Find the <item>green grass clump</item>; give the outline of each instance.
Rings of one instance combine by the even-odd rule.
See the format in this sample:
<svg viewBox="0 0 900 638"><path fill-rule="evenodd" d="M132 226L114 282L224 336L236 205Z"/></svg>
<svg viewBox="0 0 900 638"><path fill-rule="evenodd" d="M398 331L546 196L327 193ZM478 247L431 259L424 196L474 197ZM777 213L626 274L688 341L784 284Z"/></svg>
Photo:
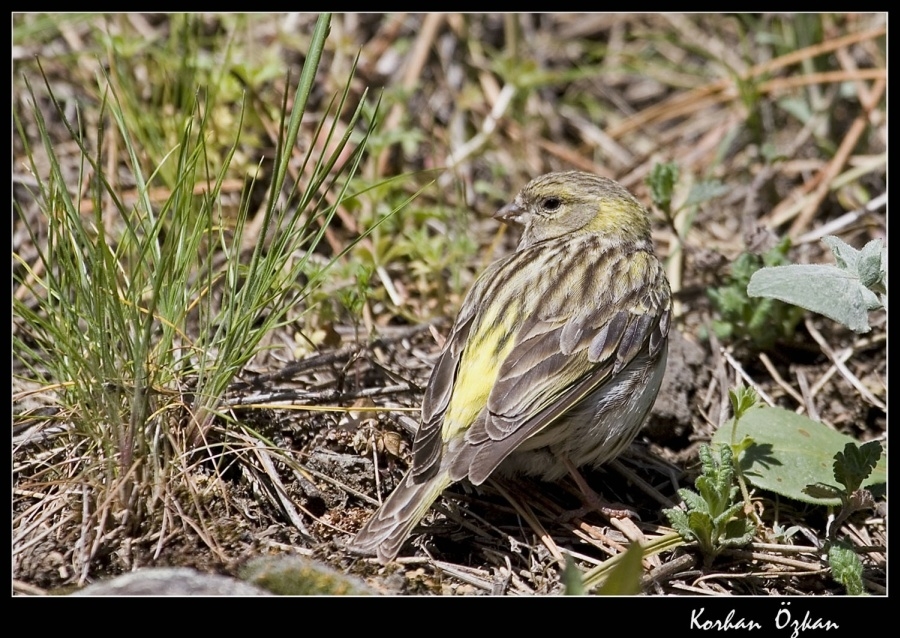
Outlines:
<svg viewBox="0 0 900 638"><path fill-rule="evenodd" d="M96 146L81 133L81 122L70 123L49 82L45 86L55 112L63 121L82 158L77 184L89 184L89 213L85 213L62 166L41 109L32 109L33 123L17 116L14 121L36 182L33 194L42 215L32 222L16 205L38 252L36 261L15 254L15 286L29 293L14 300L14 355L21 370L56 396L59 420L69 424L62 451L70 460L19 468L22 488L41 489L52 485L75 500L88 529L116 525L128 535L149 527L163 529L174 518L194 521L202 537L206 518L202 490L190 478L195 463L223 449L214 445L214 424L234 422L222 405L225 392L275 328L291 320L341 255L334 255L314 278L300 277L339 208L351 196L349 189L374 123L361 120L362 107L348 105L349 85L331 100L322 119L349 117L343 133L322 125L314 132L327 152L315 152L313 143L300 162L299 173L312 176L299 184L288 176L331 17L325 14L317 21L290 110L284 102L268 195L263 207L259 236L246 240L251 207L246 190L233 220L222 212L222 186L240 142L241 116L230 148L219 160L211 157L209 138L217 110L216 89L187 91L170 125L178 138L148 128L137 116L136 86L114 82L115 69L98 77L101 122L109 121L138 196L133 204L125 203L108 169L100 130ZM50 172L43 174L39 151L29 146L25 126L36 126ZM178 84L193 87L195 58L173 70ZM83 557L85 569L101 546L98 539ZM149 134L170 148L145 149ZM160 204L150 194L159 187L169 193ZM25 78L33 103L39 103L34 88ZM159 156L159 164L147 167L147 160ZM350 142L358 123L363 133Z"/></svg>

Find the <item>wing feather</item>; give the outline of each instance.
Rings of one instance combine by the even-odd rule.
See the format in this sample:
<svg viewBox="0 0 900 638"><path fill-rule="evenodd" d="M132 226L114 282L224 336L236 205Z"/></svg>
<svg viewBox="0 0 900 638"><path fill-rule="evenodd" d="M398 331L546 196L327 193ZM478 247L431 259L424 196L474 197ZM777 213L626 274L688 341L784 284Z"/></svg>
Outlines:
<svg viewBox="0 0 900 638"><path fill-rule="evenodd" d="M520 320L515 341L501 363L484 408L467 428L462 440L444 440L444 419L459 377L460 364L466 350L486 328L481 322L481 298L490 284L476 285L465 315L460 315L434 369L423 403L422 422L413 444L413 474L417 482L433 476L441 466L447 468L453 481L467 476L474 484L481 484L511 452L562 416L643 353L655 358L662 350L669 327L670 295L660 263L644 246L613 264L625 285L614 286L607 280L576 281L565 294L579 295L578 303L566 303L564 307L578 309L569 317L547 312L545 303ZM647 269L636 268L628 257L646 260Z"/></svg>
<svg viewBox="0 0 900 638"><path fill-rule="evenodd" d="M469 479L476 484L482 482L506 457L527 439L542 431L643 353L656 358L668 332L670 300L667 286L656 286L661 279L664 284L662 268L651 269L649 280L636 281L616 298L607 282L597 282L583 291L594 301L589 311L582 304L580 312L564 322L531 320L540 325L529 328L529 338L517 343L501 366L497 381L488 398L487 413L473 424L466 436L466 441L477 449L470 457ZM654 257L650 263L658 264Z"/></svg>
<svg viewBox="0 0 900 638"><path fill-rule="evenodd" d="M423 400L422 413L422 420L413 442L412 476L418 482L431 478L438 470L443 444L441 434L443 421L457 376L461 355L470 332L475 312L471 311L464 315L459 316L434 368Z"/></svg>

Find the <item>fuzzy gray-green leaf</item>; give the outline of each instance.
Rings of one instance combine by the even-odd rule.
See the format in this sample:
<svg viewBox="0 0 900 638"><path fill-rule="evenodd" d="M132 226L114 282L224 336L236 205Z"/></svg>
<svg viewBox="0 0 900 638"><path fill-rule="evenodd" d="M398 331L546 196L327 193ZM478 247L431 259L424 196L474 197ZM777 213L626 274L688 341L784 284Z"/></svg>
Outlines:
<svg viewBox="0 0 900 638"><path fill-rule="evenodd" d="M857 272L857 264L860 252L837 237L831 235L823 237L822 241L831 249L836 262L840 268L854 273Z"/></svg>
<svg viewBox="0 0 900 638"><path fill-rule="evenodd" d="M835 266L825 265L794 265L762 268L751 277L747 290L748 296L774 298L821 314L848 327L856 332L863 333L869 331L868 312L877 302L877 297L863 285L856 276Z"/></svg>
<svg viewBox="0 0 900 638"><path fill-rule="evenodd" d="M875 239L867 243L860 252L858 263L858 274L860 281L865 287L870 288L880 283L883 277L884 267L882 262L883 252L883 240L879 239Z"/></svg>

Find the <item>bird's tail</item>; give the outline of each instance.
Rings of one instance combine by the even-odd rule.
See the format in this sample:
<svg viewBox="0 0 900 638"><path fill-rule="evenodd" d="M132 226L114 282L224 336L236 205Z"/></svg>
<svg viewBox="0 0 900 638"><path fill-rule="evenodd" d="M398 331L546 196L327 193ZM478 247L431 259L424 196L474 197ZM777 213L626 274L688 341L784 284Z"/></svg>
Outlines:
<svg viewBox="0 0 900 638"><path fill-rule="evenodd" d="M422 482L416 484L411 472L407 473L400 483L369 521L359 531L349 547L353 551L369 555L375 554L382 563L387 563L395 558L405 540L416 524L424 517L431 505L443 491L452 483L446 471L442 471Z"/></svg>

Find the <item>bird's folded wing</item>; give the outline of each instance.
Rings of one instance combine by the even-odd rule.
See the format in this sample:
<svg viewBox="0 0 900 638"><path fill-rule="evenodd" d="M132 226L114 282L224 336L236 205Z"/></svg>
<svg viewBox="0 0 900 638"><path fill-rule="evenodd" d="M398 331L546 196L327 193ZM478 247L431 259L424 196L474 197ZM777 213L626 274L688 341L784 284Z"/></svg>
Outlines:
<svg viewBox="0 0 900 638"><path fill-rule="evenodd" d="M457 375L461 356L469 335L475 313L474 308L470 308L468 312L463 311L459 316L434 368L423 400L422 419L414 440L413 449L412 475L416 481L423 481L434 475L438 468L443 442L441 435L443 418L448 406Z"/></svg>
<svg viewBox="0 0 900 638"><path fill-rule="evenodd" d="M454 481L467 476L475 484L481 483L506 457L529 437L541 431L624 368L642 352L654 358L663 345L669 327L670 297L661 268L655 258L646 256L655 267L650 269L647 280L635 281L617 291L606 282L591 282L579 291L594 302L576 305L581 310L570 316L541 316L539 312L524 319L516 334L515 342L500 365L485 407L468 427L462 441L443 441L443 419L457 385L461 359L466 356L465 347L473 340L472 327L479 322L474 309L459 317L435 367L423 403L423 419L413 445L413 473L417 480L425 480L435 473L441 463L446 444L450 444L454 458L445 460Z"/></svg>
<svg viewBox="0 0 900 638"><path fill-rule="evenodd" d="M534 320L523 326L516 344L501 366L500 373L489 396L486 411L466 433L466 442L474 449L463 455L469 457L467 476L475 484L482 483L506 457L526 440L550 425L597 388L606 383L642 353L653 358L658 354L668 332L670 303L667 287L662 295L652 285L633 290L631 298L603 304L594 309L577 314L564 323ZM454 474L461 470L457 462Z"/></svg>

